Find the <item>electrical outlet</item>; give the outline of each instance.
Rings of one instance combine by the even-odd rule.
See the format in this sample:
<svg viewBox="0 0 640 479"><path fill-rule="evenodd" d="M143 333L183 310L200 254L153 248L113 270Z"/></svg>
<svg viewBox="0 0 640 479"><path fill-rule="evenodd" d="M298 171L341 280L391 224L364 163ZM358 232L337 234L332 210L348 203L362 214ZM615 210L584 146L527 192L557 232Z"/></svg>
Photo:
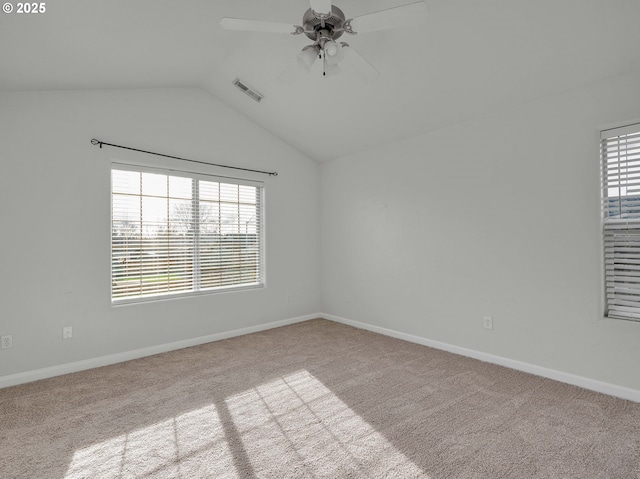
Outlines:
<svg viewBox="0 0 640 479"><path fill-rule="evenodd" d="M68 327L63 327L63 339L68 339L72 338L73 334L72 333L72 327L70 326L66 326Z"/></svg>
<svg viewBox="0 0 640 479"><path fill-rule="evenodd" d="M4 336L1 336L0 341L0 349L5 349L12 348L13 344L12 335L8 335Z"/></svg>
<svg viewBox="0 0 640 479"><path fill-rule="evenodd" d="M493 328L493 320L491 316L485 316L483 319L483 327L486 329L492 330Z"/></svg>
<svg viewBox="0 0 640 479"><path fill-rule="evenodd" d="M288 295L286 295L286 302L289 303L291 299L291 297L288 293Z"/></svg>

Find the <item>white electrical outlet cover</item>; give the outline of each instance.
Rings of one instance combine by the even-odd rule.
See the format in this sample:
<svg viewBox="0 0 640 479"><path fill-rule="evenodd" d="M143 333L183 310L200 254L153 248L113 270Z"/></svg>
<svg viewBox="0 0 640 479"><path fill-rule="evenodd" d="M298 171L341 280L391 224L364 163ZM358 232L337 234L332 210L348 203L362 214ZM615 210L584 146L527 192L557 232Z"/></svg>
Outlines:
<svg viewBox="0 0 640 479"><path fill-rule="evenodd" d="M12 340L12 335L8 335L6 336L2 336L0 340L0 349L8 349L13 347Z"/></svg>

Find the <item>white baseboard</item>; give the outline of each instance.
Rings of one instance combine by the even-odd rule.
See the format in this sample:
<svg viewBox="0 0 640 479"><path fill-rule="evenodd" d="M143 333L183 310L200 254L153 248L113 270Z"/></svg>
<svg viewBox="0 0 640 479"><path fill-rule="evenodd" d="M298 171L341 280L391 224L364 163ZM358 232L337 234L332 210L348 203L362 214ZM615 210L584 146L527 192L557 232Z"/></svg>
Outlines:
<svg viewBox="0 0 640 479"><path fill-rule="evenodd" d="M329 320L403 340L442 350L555 380L624 399L640 402L640 391L519 361L421 337L324 313L315 313L302 316L244 328L144 348L120 353L88 359L0 377L0 388L12 386L66 374L109 365L202 344L284 326L320 317Z"/></svg>
<svg viewBox="0 0 640 479"><path fill-rule="evenodd" d="M319 317L377 333L468 357L555 380L631 401L640 402L640 391L564 372L474 350L417 336L332 315L321 313Z"/></svg>
<svg viewBox="0 0 640 479"><path fill-rule="evenodd" d="M317 313L238 329L169 343L83 360L0 377L0 388L8 387L66 374L109 365L171 351L229 338L266 330L321 317L320 313Z"/></svg>

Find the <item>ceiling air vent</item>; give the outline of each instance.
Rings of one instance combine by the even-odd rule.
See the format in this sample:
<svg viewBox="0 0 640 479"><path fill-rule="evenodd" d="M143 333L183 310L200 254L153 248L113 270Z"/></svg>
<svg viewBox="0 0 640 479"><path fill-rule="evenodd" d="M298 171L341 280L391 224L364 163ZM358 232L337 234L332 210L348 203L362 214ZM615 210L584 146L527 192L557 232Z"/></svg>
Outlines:
<svg viewBox="0 0 640 479"><path fill-rule="evenodd" d="M240 81L237 77L233 82L233 84L250 97L254 100L259 103L263 99L263 95L257 92L251 88Z"/></svg>

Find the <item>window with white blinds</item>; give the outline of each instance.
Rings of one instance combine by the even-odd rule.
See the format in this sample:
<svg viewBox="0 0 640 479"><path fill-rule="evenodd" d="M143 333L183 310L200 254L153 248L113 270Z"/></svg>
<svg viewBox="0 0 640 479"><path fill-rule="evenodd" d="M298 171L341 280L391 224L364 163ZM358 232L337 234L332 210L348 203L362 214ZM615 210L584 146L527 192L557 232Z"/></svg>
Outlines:
<svg viewBox="0 0 640 479"><path fill-rule="evenodd" d="M606 301L605 315L611 318L616 318L640 321L640 123L601 132L602 185L603 189L602 196Z"/></svg>
<svg viewBox="0 0 640 479"><path fill-rule="evenodd" d="M200 175L114 164L112 170L111 256L112 303L229 289L258 287L263 285L263 222L262 207L263 187L261 183Z"/></svg>

